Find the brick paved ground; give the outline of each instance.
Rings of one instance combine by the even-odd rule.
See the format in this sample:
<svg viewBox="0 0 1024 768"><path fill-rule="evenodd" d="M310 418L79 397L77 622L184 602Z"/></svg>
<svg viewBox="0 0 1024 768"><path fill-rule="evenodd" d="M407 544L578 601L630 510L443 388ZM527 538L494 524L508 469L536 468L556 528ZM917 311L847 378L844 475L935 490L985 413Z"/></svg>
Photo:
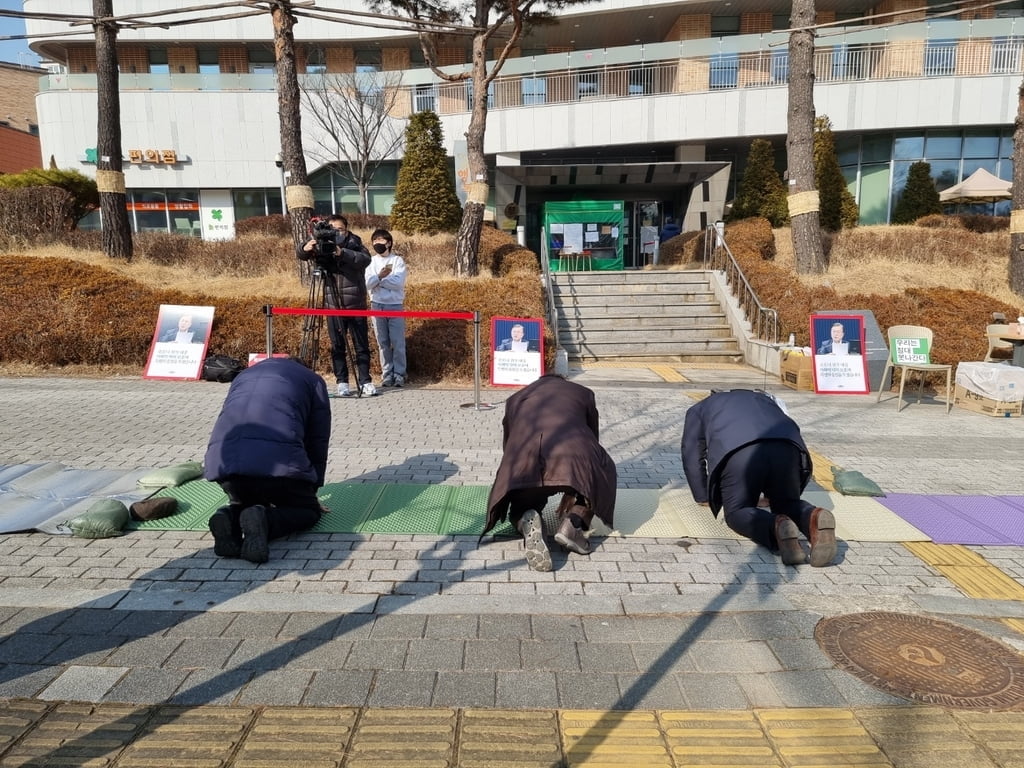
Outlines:
<svg viewBox="0 0 1024 768"><path fill-rule="evenodd" d="M719 724L715 745L754 745L757 765L807 765L806 753L833 765L862 754L861 764L908 766L942 761L954 765L1020 765L1021 756L998 733L1020 734L1024 714L980 715L920 706L876 690L837 668L813 640L814 625L826 615L888 609L947 619L1022 649L1024 563L1016 547L969 547L1008 583L998 597L983 599L899 543L843 542L834 568L783 568L772 554L740 541L608 538L588 557L556 555L553 573L530 572L517 542L406 535L305 534L272 544L271 561L263 566L214 558L208 533L134 532L121 538L92 540L35 533L0 534L0 767L89 755L96 765L173 764L161 750L183 749L202 765L290 765L273 753L271 734L306 727L309 735L289 761L354 767L380 747L371 737L382 728L410 740L409 754L376 764L398 764L410 754L439 765L499 765L488 746L523 765L552 765L558 754L573 764L622 742L629 765L684 765L693 744L672 742L681 729ZM681 487L678 445L688 392L726 386L766 386L782 394L812 449L836 464L863 472L891 492L1019 495L1019 476L1004 459L1021 454L1022 419L992 419L927 401L897 414L893 400L875 405L874 396L819 396L782 389L750 369L680 369L690 382L670 385L646 369L573 372L598 395L603 442L618 464L620 488ZM200 458L227 386L207 383L40 378L0 380L0 465L57 461L74 468L131 470ZM477 410L473 391L410 388L367 400L333 400L333 434L328 481L489 484L500 456L501 403L508 391L484 390ZM846 740L812 743L824 721ZM788 742L785 721L819 722ZM472 739L485 724L495 741L482 747ZM330 741L316 759L307 753L318 739ZM515 717L536 737L518 739ZM645 733L658 736L649 751L639 748Z"/></svg>

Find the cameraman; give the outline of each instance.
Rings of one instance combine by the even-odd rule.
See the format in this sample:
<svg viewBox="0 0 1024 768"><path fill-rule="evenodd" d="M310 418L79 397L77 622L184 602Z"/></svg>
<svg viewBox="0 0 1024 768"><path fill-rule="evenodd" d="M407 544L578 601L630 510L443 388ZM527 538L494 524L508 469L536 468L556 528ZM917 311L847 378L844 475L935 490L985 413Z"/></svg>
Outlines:
<svg viewBox="0 0 1024 768"><path fill-rule="evenodd" d="M326 259L318 250L317 238L310 239L297 251L297 258L305 261L316 259L317 265L326 270L325 280L324 303L326 308L353 310L367 310L367 291L364 274L371 260L370 255L358 236L349 231L347 218L334 213L326 220L333 230L334 254ZM355 394L349 389L346 334L351 335L356 367L356 383L365 397L377 394L369 372L370 360L367 317L329 317L327 322L332 348L332 363L337 382L337 395L347 397Z"/></svg>

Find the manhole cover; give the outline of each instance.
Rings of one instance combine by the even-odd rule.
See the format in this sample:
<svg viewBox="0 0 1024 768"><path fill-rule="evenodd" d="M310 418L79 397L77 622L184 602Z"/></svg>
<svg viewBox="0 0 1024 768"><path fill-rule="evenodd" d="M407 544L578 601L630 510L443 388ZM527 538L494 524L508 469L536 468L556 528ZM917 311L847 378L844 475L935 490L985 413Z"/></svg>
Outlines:
<svg viewBox="0 0 1024 768"><path fill-rule="evenodd" d="M815 628L815 636L819 644L837 665L865 682L889 693L917 701L958 709L991 709L1002 710L1020 707L1024 700L1024 658L1012 649L979 633L949 623L917 616L883 612L870 612L822 619Z"/></svg>

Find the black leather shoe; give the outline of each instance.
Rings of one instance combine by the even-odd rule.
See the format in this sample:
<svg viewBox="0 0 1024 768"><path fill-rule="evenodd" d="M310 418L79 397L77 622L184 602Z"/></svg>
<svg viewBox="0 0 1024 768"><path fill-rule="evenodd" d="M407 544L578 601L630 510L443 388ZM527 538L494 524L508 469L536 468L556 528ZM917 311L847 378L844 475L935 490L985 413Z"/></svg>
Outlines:
<svg viewBox="0 0 1024 768"><path fill-rule="evenodd" d="M242 510L240 520L242 534L241 557L253 563L265 563L269 558L268 527L265 506L255 505Z"/></svg>

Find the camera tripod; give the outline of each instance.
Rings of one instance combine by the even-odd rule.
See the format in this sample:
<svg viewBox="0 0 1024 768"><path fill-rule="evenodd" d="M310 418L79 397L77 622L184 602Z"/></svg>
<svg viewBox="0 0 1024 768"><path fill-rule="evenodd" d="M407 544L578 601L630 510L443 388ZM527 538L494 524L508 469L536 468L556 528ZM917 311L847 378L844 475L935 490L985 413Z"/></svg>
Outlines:
<svg viewBox="0 0 1024 768"><path fill-rule="evenodd" d="M356 381L355 393L356 397L362 398L362 387L359 383L354 350L345 338L346 330L339 316L306 315L303 322L302 335L298 357L307 363L311 370L316 371L320 348L321 331L325 321L332 324L329 328L335 332L331 335L332 346L336 345L335 337L343 348L349 370L354 374ZM336 283L328 270L317 264L312 270L310 277L310 287L307 302L307 309L330 309L342 307L338 296Z"/></svg>

